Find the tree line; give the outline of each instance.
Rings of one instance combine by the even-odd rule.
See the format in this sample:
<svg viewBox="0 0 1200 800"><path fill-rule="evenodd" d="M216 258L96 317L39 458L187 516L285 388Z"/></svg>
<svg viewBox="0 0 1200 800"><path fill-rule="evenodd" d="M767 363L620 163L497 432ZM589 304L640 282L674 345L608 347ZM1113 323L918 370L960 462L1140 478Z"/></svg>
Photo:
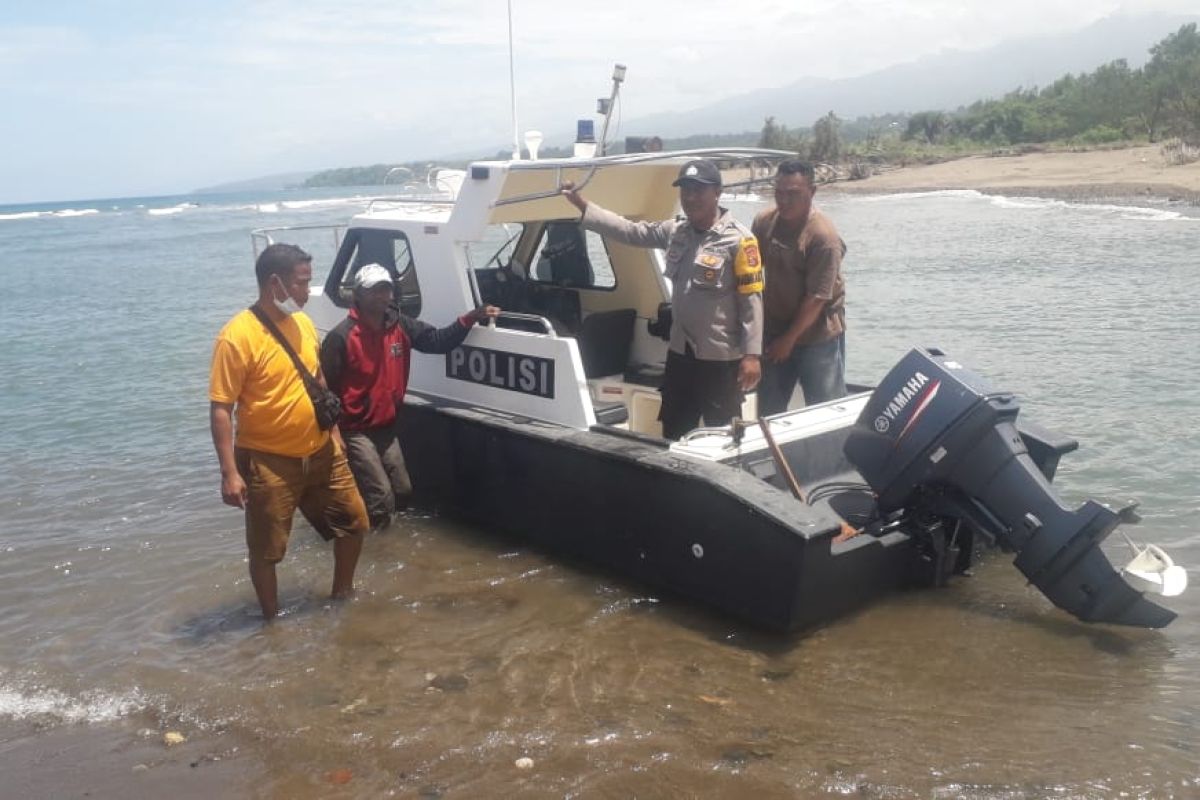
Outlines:
<svg viewBox="0 0 1200 800"><path fill-rule="evenodd" d="M768 116L760 133L759 146L795 151L815 161L831 163L888 151L887 140L948 148L1012 146L1064 142L1081 146L1130 141L1157 142L1171 137L1200 146L1200 34L1195 23L1185 25L1150 48L1150 59L1141 68L1131 68L1125 59L1115 60L1089 73L1065 75L1044 88L1019 88L998 99L981 100L953 111L929 110L907 115L861 118L847 124L830 112L810 128L790 130Z"/></svg>

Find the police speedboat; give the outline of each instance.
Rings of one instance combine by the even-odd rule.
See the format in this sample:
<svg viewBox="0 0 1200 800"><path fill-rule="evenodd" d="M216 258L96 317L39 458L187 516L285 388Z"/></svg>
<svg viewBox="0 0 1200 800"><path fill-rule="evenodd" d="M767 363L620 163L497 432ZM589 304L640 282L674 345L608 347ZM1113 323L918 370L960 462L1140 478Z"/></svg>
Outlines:
<svg viewBox="0 0 1200 800"><path fill-rule="evenodd" d="M584 188L589 199L632 219L658 220L677 213L672 181L684 160L701 156L724 162L787 155L741 148L548 160L482 161L469 166L454 197L375 202L346 226L324 284L315 288L306 310L325 332L346 315L356 270L379 262L393 272L402 311L439 323L486 302L505 309L495 325L473 329L461 347L443 357L414 353L402 433L417 502L517 535L543 549L592 562L614 572L767 628L790 631L822 623L902 586L941 583L970 566L974 543L983 537L1015 552L1016 567L1057 605L1084 621L1161 627L1175 615L1146 596L1181 592L1187 576L1159 547L1137 549L1128 571L1116 571L1098 545L1120 523L1137 519L1133 507L1115 510L1091 501L1072 511L1050 487L1060 457L1077 448L1071 439L1026 424L1014 399L938 350L912 350L873 390L746 424L694 431L675 443L663 440L657 419L670 294L659 252L628 247L579 228L578 214L558 192L567 179ZM283 228L255 232L257 244L269 243ZM743 416L755 419L752 398Z"/></svg>

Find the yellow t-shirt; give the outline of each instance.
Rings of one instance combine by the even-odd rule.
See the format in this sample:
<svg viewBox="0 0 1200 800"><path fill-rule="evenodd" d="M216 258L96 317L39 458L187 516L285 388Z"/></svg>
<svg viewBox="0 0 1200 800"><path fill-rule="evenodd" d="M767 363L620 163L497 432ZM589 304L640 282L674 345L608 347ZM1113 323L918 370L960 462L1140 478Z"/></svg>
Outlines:
<svg viewBox="0 0 1200 800"><path fill-rule="evenodd" d="M215 402L236 404L236 444L240 447L293 457L308 457L324 445L329 434L317 426L314 408L295 366L280 344L248 308L230 320L217 336L211 365L209 399ZM275 323L311 374L317 375L319 341L315 326L304 313L296 313Z"/></svg>

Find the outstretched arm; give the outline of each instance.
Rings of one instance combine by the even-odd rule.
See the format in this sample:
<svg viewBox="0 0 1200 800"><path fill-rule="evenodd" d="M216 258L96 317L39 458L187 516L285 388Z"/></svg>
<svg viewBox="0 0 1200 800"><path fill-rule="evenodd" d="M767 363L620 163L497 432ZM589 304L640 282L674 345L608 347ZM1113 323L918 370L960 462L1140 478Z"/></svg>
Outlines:
<svg viewBox="0 0 1200 800"><path fill-rule="evenodd" d="M399 322L416 350L420 352L438 354L449 352L462 343L471 328L478 322L496 318L501 311L497 306L486 305L468 312L453 323L442 328L436 328L424 322L401 315Z"/></svg>
<svg viewBox="0 0 1200 800"><path fill-rule="evenodd" d="M597 232L606 237L633 246L651 248L666 248L677 225L675 219L657 222L631 221L584 199L571 182L565 182L560 188L562 195L582 213L580 223L584 229Z"/></svg>

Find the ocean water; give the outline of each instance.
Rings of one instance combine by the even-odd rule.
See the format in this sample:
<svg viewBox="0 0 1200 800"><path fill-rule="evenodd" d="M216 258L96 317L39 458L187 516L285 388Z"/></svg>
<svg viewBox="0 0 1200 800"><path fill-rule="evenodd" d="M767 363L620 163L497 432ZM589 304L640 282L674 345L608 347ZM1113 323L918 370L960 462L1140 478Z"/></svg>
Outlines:
<svg viewBox="0 0 1200 800"><path fill-rule="evenodd" d="M238 761L246 772L238 794L271 797L382 796L1073 797L1186 797L1200 795L1200 588L1167 602L1181 617L1163 632L1081 625L1049 605L998 553L944 590L902 594L804 636L768 636L578 565L564 564L493 532L418 513L368 541L359 570L360 600L329 605L330 551L301 526L280 572L283 620L263 630L246 573L240 514L222 505L207 424L207 372L212 338L224 322L255 297L249 231L260 227L341 223L366 206L375 189L290 193L123 199L0 208L0 369L0 765L17 770L16 756L66 731L149 741L172 729L188 735L201 763ZM1055 486L1070 501L1140 499L1143 521L1130 535L1162 546L1200 580L1200 389L1200 209L1136 200L1087 203L936 192L885 196L817 196L848 242L848 375L871 383L913 344L938 346L1020 397L1024 415L1078 438L1082 448L1064 460ZM333 245L327 233L307 232L295 239L326 265ZM43 762L35 786L55 795L56 774ZM736 200L734 210L747 221L762 204ZM145 773L129 772L131 793Z"/></svg>

